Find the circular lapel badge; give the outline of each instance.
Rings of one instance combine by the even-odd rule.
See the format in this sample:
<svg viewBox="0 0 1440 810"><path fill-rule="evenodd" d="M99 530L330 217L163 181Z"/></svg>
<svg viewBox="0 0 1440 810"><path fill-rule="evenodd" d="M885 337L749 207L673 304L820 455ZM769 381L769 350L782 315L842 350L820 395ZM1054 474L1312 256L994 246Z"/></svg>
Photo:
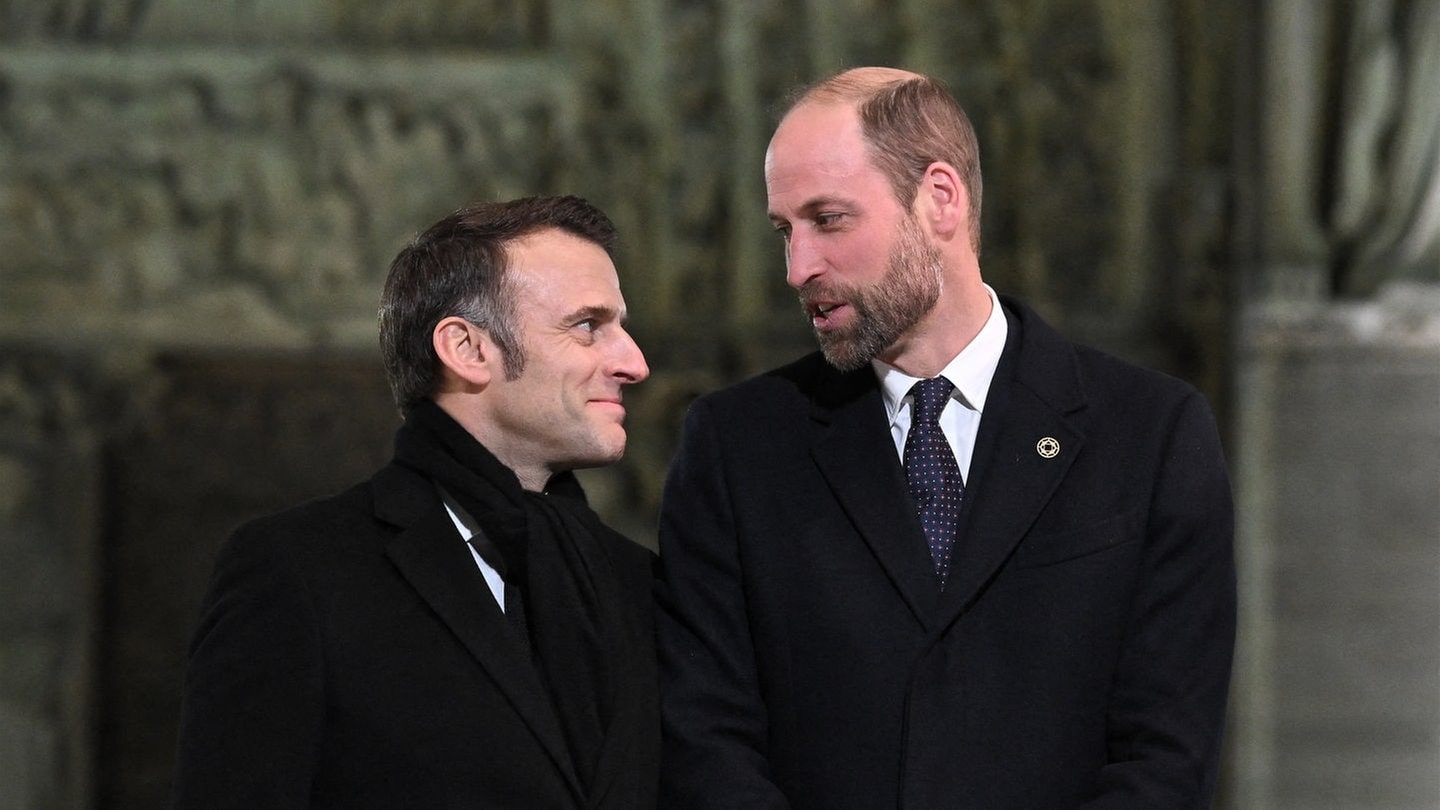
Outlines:
<svg viewBox="0 0 1440 810"><path fill-rule="evenodd" d="M1060 453L1060 444L1056 439L1047 436L1039 440L1036 445L1036 451L1042 457L1048 459L1054 458Z"/></svg>

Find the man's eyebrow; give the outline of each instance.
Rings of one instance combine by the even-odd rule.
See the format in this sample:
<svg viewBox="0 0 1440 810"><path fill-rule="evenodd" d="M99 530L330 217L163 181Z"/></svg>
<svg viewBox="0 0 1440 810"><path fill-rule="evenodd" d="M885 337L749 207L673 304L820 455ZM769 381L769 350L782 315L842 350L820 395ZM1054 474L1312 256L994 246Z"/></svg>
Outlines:
<svg viewBox="0 0 1440 810"><path fill-rule="evenodd" d="M801 217L807 217L824 208L832 206L848 206L849 202L845 199L830 195L813 197L797 207L797 215ZM786 218L773 211L767 212L771 221L776 223L786 221Z"/></svg>
<svg viewBox="0 0 1440 810"><path fill-rule="evenodd" d="M566 323L576 323L590 319L605 321L619 320L622 325L628 321L628 315L620 312L613 307L602 305L588 305L579 308L566 315L562 320Z"/></svg>

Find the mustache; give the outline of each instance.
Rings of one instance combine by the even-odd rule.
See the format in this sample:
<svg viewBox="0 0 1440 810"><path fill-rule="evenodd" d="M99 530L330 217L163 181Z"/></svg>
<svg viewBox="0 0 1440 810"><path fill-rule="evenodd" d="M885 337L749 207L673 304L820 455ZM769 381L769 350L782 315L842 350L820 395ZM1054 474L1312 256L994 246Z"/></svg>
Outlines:
<svg viewBox="0 0 1440 810"><path fill-rule="evenodd" d="M811 279L797 289L797 297L804 308L809 309L819 302L849 301L858 297L856 291L847 285L823 283L815 279Z"/></svg>

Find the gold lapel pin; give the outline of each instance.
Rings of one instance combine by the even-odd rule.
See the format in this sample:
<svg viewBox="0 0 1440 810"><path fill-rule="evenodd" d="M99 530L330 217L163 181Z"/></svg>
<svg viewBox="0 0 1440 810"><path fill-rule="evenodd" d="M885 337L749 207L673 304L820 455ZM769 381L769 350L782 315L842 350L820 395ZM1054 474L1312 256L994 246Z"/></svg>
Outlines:
<svg viewBox="0 0 1440 810"><path fill-rule="evenodd" d="M1047 436L1039 440L1036 445L1036 450L1039 455L1044 458L1049 459L1055 458L1060 452L1060 444L1056 439Z"/></svg>

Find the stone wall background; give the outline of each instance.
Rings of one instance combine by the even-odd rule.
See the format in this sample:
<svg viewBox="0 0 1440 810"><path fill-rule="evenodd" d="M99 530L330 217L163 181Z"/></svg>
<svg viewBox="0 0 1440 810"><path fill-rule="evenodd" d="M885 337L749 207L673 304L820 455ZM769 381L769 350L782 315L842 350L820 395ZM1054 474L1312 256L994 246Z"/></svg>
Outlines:
<svg viewBox="0 0 1440 810"><path fill-rule="evenodd" d="M1255 308L1240 327L1248 339L1239 366L1237 443L1230 456L1240 480L1241 544L1242 647L1234 681L1232 734L1235 807L1413 809L1440 807L1440 524L1440 289L1400 285L1371 301L1332 305Z"/></svg>
<svg viewBox="0 0 1440 810"><path fill-rule="evenodd" d="M1324 458L1279 451L1305 436L1275 428L1303 406L1323 425L1337 384L1360 399L1380 384L1395 395L1378 435L1435 437L1438 412L1424 343L1427 303L1357 354L1351 377L1336 377L1327 352L1261 351L1290 335L1350 334L1324 294L1325 241L1300 238L1302 262L1272 228L1315 206L1264 155L1300 155L1302 174L1326 162L1290 147L1327 128L1330 118L1269 114L1293 95L1285 71L1270 62L1277 32L1321 54L1336 53L1333 21L1348 3L1085 0L429 0L375 4L356 0L0 0L0 806L31 809L160 807L166 794L185 645L213 552L235 521L353 482L385 458L394 421L374 347L374 306L388 260L411 234L468 200L536 193L580 193L604 207L621 227L620 269L636 333L655 373L635 394L626 461L585 477L601 512L635 537L653 543L655 507L684 406L691 396L808 351L813 343L784 282L780 248L765 219L761 161L777 102L788 88L854 63L903 64L946 79L978 125L987 184L983 267L993 286L1028 298L1069 335L1190 379L1210 396L1226 428L1242 497L1248 617L1225 807L1302 807L1334 787L1337 806L1365 806L1366 774L1325 768L1332 758L1368 763L1406 783L1389 807L1440 797L1440 615L1433 611L1440 520L1419 506L1440 489L1440 461L1416 450L1386 511L1414 529L1393 534L1402 548L1325 613L1285 584L1346 581L1351 566L1276 568L1276 557L1307 561L1309 545L1354 543L1329 520L1313 520L1302 539L1280 532L1322 496L1290 491L1291 471L1324 470ZM1330 632L1365 633L1375 622L1411 649L1401 690L1387 690L1383 665L1353 688L1378 695L1361 724L1324 724L1334 744L1301 754L1314 707L1355 697L1313 666ZM1311 315L1259 328L1250 303L1300 297ZM1383 610L1353 611L1398 568L1409 577ZM1380 3L1410 31L1436 0ZM1278 644L1286 616L1306 622L1314 644ZM1425 66L1404 85L1418 99L1440 80ZM1397 708L1418 702L1418 722L1396 725ZM1386 174L1365 179L1383 196ZM1379 650L1359 666L1395 659Z"/></svg>

